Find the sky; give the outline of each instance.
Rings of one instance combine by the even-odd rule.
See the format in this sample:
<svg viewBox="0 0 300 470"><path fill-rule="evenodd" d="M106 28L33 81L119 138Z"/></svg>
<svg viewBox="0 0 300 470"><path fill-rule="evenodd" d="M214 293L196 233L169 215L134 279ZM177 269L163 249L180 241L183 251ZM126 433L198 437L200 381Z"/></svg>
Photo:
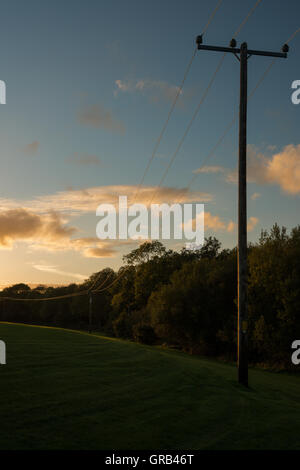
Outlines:
<svg viewBox="0 0 300 470"><path fill-rule="evenodd" d="M18 282L56 284L79 282L106 266L116 269L122 264L122 256L138 245L135 240L99 240L96 236L96 208L101 203L116 203L118 195L126 195L133 200L195 48L195 37L201 33L218 2L201 0L133 0L125 1L67 0L3 0L1 4L1 79L6 83L6 104L0 104L1 125L0 130L2 170L0 174L0 286ZM197 51L196 55L165 132L135 201L145 203L155 194L153 202L175 203L180 188L183 196L182 201L205 203L205 236L215 235L226 248L237 244L237 160L238 124L236 120L211 158L207 157L238 111L239 93L239 61L228 53L161 186L157 187L222 57L216 52ZM290 43L289 59L277 59L249 101L248 108L248 241L256 241L262 229L270 229L275 222L290 229L299 224L300 168L300 143L299 138L300 106L291 102L291 83L299 78L300 33ZM298 0L262 0L236 37L239 46L245 40L249 48L278 51L299 27L300 5ZM227 46L233 35L255 4L255 0L224 0L204 35L204 44ZM248 61L248 87L249 95L271 63L272 58L253 56ZM177 249L180 244L177 240L167 245ZM193 177L193 185L184 191Z"/></svg>

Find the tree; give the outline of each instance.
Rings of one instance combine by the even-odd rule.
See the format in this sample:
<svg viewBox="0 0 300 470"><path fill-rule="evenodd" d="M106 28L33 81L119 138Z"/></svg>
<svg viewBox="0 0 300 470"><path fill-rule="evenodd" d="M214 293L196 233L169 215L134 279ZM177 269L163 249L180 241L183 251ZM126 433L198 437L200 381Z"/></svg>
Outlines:
<svg viewBox="0 0 300 470"><path fill-rule="evenodd" d="M136 249L132 250L129 254L123 256L123 260L129 265L137 265L142 263L147 262L155 257L161 256L166 252L166 248L164 247L162 243L157 240L150 242L145 242Z"/></svg>

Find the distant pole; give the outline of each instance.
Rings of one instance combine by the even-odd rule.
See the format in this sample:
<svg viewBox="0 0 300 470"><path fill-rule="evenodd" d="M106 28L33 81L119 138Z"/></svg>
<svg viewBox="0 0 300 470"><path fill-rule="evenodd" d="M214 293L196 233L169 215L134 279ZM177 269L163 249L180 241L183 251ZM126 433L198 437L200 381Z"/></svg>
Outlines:
<svg viewBox="0 0 300 470"><path fill-rule="evenodd" d="M247 43L242 43L240 50L240 98L239 121L239 151L238 174L238 379L241 384L248 386L248 356L247 351L248 347L247 328L247 198L246 175L247 137L247 66L248 58Z"/></svg>
<svg viewBox="0 0 300 470"><path fill-rule="evenodd" d="M234 54L240 62L240 98L239 121L239 152L238 175L238 349L237 353L238 359L238 382L248 387L248 343L247 298L247 192L246 179L247 157L247 65L248 59L251 55L286 58L289 47L287 44L283 45L281 53L255 50L249 50L246 43L241 44L240 48L236 48L236 40L232 39L230 43L230 47L225 47L202 45L203 37L201 35L197 37L196 42L199 50L214 51Z"/></svg>
<svg viewBox="0 0 300 470"><path fill-rule="evenodd" d="M90 293L89 296L89 332L91 335L92 331L92 293Z"/></svg>

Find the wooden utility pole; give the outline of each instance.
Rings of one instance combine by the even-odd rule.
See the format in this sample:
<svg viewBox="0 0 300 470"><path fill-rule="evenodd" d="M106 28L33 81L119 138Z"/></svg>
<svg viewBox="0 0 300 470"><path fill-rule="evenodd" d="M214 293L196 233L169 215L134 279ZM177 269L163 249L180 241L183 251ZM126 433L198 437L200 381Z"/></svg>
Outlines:
<svg viewBox="0 0 300 470"><path fill-rule="evenodd" d="M89 297L89 332L91 335L92 331L92 292L90 292Z"/></svg>
<svg viewBox="0 0 300 470"><path fill-rule="evenodd" d="M237 361L238 369L238 382L248 387L248 331L247 308L247 72L248 58L253 55L286 58L289 48L287 44L283 45L281 53L252 50L248 50L247 43L243 43L240 48L236 48L236 40L232 39L229 47L207 46L202 44L203 40L202 36L198 36L196 42L199 50L216 51L227 53L228 52L233 53L240 62L240 97L239 120L239 150L238 173L238 339Z"/></svg>
<svg viewBox="0 0 300 470"><path fill-rule="evenodd" d="M238 379L241 384L248 385L248 363L247 352L248 348L247 327L247 186L246 182L247 170L246 160L247 148L247 61L248 57L247 44L243 43L240 50L240 98L239 121L239 150L238 173Z"/></svg>

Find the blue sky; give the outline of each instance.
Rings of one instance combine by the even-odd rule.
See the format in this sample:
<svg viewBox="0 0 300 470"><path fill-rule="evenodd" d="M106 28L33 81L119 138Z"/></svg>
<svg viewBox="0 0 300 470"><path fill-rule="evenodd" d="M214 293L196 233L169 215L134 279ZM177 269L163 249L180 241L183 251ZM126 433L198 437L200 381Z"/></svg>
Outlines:
<svg viewBox="0 0 300 470"><path fill-rule="evenodd" d="M133 189L138 185L168 113L176 88L180 83L195 46L195 36L201 33L217 1L192 0L178 1L88 1L66 0L18 1L10 0L1 3L1 78L7 85L7 105L0 105L1 121L0 129L2 170L0 177L1 212L6 214L2 222L0 283L23 281L64 283L80 279L105 266L119 267L120 255L132 248L129 244L104 257L90 248L97 221L94 210L77 209L75 214L69 199L81 197L79 190L97 188L105 194L105 188L115 186ZM261 228L270 228L275 221L290 228L299 223L300 166L299 128L300 107L291 103L291 82L299 78L300 33L290 44L288 60L278 59L249 103L248 120L248 134L249 152L252 156L252 181L248 186L249 195L248 216L253 218L248 240L257 240ZM238 107L239 91L239 65L234 56L228 55L164 183L167 188L184 188L230 122ZM236 245L236 229L228 230L228 223L236 223L237 189L233 176L237 161L237 122L209 162L207 172L199 174L191 190L211 194L211 200L205 204L205 209L212 217L205 235L215 234L227 247ZM148 187L157 185L220 59L220 54L198 51L182 94L144 183ZM262 0L237 38L238 44L246 40L250 48L279 51L282 45L299 27L300 5L297 0ZM227 45L236 30L254 4L254 0L224 0L205 35L204 42L208 44ZM272 59L253 56L249 61L249 92L253 88ZM23 213L8 212L20 209L27 210L24 223L40 227L5 231L5 223L11 223L10 217L24 217ZM58 234L45 235L54 212L59 215ZM78 230L73 233L59 232L64 223ZM69 238L84 239L75 249L70 247ZM27 219L28 214L38 214L38 221L33 217Z"/></svg>

